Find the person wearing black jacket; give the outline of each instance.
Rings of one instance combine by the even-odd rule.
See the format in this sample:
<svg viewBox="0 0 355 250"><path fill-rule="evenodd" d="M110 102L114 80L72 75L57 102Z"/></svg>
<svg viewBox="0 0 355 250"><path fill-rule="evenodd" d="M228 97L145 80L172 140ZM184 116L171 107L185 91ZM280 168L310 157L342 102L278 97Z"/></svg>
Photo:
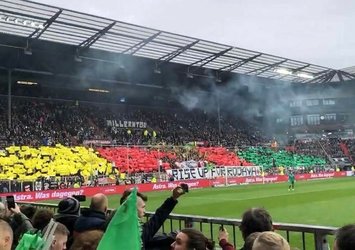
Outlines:
<svg viewBox="0 0 355 250"><path fill-rule="evenodd" d="M105 230L106 222L106 214L108 206L108 200L106 196L106 195L100 193L93 196L91 201L90 208L88 209L82 209L81 214L77 220L76 221L74 227L74 237L76 233L80 233L91 230L100 230L104 231Z"/></svg>
<svg viewBox="0 0 355 250"><path fill-rule="evenodd" d="M147 249L151 245L155 245L153 241L155 235L168 217L178 202L177 199L186 192L179 186L172 191L172 196L166 199L162 205L158 208L153 216L146 222L141 224L141 228L142 232L141 236L142 244L142 249ZM137 192L137 210L139 219L142 220L145 214L145 202L147 201L147 197L141 193ZM121 198L120 203L121 205L125 201L131 192L130 190L126 190ZM169 238L165 240L169 243ZM171 238L172 242L170 244L175 240Z"/></svg>

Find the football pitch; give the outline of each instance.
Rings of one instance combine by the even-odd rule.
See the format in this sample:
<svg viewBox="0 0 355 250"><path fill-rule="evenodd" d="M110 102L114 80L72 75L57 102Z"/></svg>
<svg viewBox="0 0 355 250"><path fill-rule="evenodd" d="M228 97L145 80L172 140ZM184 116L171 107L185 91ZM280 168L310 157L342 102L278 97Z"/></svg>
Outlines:
<svg viewBox="0 0 355 250"><path fill-rule="evenodd" d="M181 214L240 219L243 212L249 208L254 207L263 207L267 209L272 216L274 222L285 223L292 223L338 227L350 223L355 223L355 218L352 216L355 209L355 177L348 177L344 178L295 182L295 191L288 191L288 183L246 185L225 187L198 189L193 189L188 193L179 198L179 202L172 213ZM146 211L155 211L162 203L165 199L171 195L171 191L161 191L145 193L148 197L146 204ZM111 195L109 198L109 207L113 209L117 208L119 204L120 195ZM301 238L300 234L292 237L291 246L302 249ZM306 235L306 249L314 249L313 239L310 235ZM207 236L210 235L210 229L207 224L203 231ZM238 248L242 246L241 235L237 236ZM329 241L332 246L333 240L330 236ZM214 233L218 232L218 228L213 228ZM89 201L85 201L82 205L88 205ZM174 228L178 229L178 225L174 223ZM227 228L230 233L232 228Z"/></svg>
<svg viewBox="0 0 355 250"><path fill-rule="evenodd" d="M179 198L179 202L172 213L215 217L236 218L241 218L242 213L249 208L254 207L264 207L269 211L273 218L273 222L294 223L319 225L328 226L341 226L347 223L355 223L355 219L352 215L355 209L355 177L349 177L345 178L295 182L295 191L288 191L288 183L246 185L214 188L194 189L188 193ZM146 206L146 211L155 211L162 203L165 199L171 195L170 191L144 193L149 197ZM111 195L109 198L109 207L114 209L119 206L120 195ZM88 201L83 204L87 205Z"/></svg>

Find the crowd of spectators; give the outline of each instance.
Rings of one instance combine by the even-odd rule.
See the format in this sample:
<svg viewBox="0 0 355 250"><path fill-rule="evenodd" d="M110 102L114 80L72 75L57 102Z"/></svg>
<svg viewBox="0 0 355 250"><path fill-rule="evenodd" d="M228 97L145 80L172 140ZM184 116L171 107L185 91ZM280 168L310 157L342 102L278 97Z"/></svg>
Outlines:
<svg viewBox="0 0 355 250"><path fill-rule="evenodd" d="M355 140L347 139L349 140L345 140L344 142L348 150L349 154L350 157L353 162L355 161Z"/></svg>
<svg viewBox="0 0 355 250"><path fill-rule="evenodd" d="M80 145L86 140L107 141L114 145L151 145L160 144L167 145L185 145L191 142L199 142L205 146L222 145L226 147L241 148L263 144L271 141L264 137L260 130L242 120L222 115L219 122L216 114L210 114L197 110L190 111L184 110L170 110L146 108L140 108L128 106L118 106L84 103L73 101L62 102L49 100L12 98L11 127L8 123L7 99L0 99L0 146L19 145L25 145L34 146L62 144L67 146L72 145ZM309 140L296 140L293 146L295 152L299 154L317 156L327 159L328 157L339 158L348 157L340 147L342 140L330 138L321 138ZM143 122L147 126L142 128L133 127L119 127L110 125L108 121L124 122L122 121ZM189 155L178 152L176 154L180 159L200 160L198 154L191 151ZM347 140L346 144L351 155L353 154L355 146L354 140ZM181 151L177 147L175 151Z"/></svg>
<svg viewBox="0 0 355 250"><path fill-rule="evenodd" d="M167 198L148 221L144 221L147 196L135 191L134 195L131 190L125 190L119 202L125 208L112 211L108 210L108 198L103 194L97 194L92 197L89 208L81 208L80 202L75 198L71 197L65 198L58 203L57 213L45 208L37 208L31 205L26 205L10 207L0 202L0 250L23 249L40 249L39 239L33 240L36 234L44 239L50 250L63 250L67 249L78 250L93 250L108 243L112 248L116 243L137 241L137 245L144 250L187 250L191 249L200 250L215 250L215 243L212 239L208 239L202 232L185 223L185 228L167 234L159 233L158 231L178 203L179 197L185 194L183 187L179 186L172 191L171 197ZM274 225L272 217L268 211L263 208L254 207L245 211L242 215L241 223L239 227L244 242L242 250L289 250L298 248L291 248L290 243L282 236L274 231ZM129 233L124 237L118 234L116 238L106 238L103 244L102 240L110 230L112 224L116 231L125 218L115 216L115 212L124 213L119 216L128 216L128 207L125 203L132 195L136 197L132 205L137 214L140 239ZM349 250L355 248L355 225L349 224L338 229L335 233L334 250ZM234 250L238 248L230 242L228 230L221 226L218 232L218 244L221 250ZM122 230L129 230L125 226Z"/></svg>
<svg viewBox="0 0 355 250"><path fill-rule="evenodd" d="M211 115L197 110L190 111L182 110L142 109L129 107L107 106L100 106L93 104L73 102L60 103L48 100L24 99L18 99L14 98L12 102L11 117L11 127L8 123L7 101L3 99L1 101L0 139L3 145L29 145L33 146L46 145L53 145L59 143L63 145L72 145L79 144L86 140L108 140L117 145L132 144L138 145L151 143L163 143L173 145L182 145L194 141L205 142L211 145L233 146L238 145L254 145L262 140L261 133L255 128L251 129L249 125L241 120L229 119L222 117L220 124L215 114ZM115 121L125 121L144 122L147 126L143 128L126 127L122 128L108 125L108 120Z"/></svg>
<svg viewBox="0 0 355 250"><path fill-rule="evenodd" d="M322 139L302 140L295 140L294 146L295 152L300 154L317 156L328 159L330 158L335 159L348 159L350 160L354 159L351 154L354 154L355 144L355 139L350 139L344 140L340 138L320 138Z"/></svg>

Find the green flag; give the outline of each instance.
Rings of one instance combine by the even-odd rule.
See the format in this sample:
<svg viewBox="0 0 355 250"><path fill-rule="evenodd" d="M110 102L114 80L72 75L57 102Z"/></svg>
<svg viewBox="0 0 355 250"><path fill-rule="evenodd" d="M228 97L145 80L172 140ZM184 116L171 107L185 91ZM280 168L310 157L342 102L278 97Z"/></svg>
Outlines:
<svg viewBox="0 0 355 250"><path fill-rule="evenodd" d="M126 201L118 208L100 242L97 249L100 250L108 250L112 249L119 250L141 250L141 243L140 228L137 211L137 190L135 187L132 192L128 197Z"/></svg>
<svg viewBox="0 0 355 250"><path fill-rule="evenodd" d="M44 243L43 239L40 237L38 233L37 234L25 233L22 237L16 248L16 250L26 250L39 249L43 249Z"/></svg>

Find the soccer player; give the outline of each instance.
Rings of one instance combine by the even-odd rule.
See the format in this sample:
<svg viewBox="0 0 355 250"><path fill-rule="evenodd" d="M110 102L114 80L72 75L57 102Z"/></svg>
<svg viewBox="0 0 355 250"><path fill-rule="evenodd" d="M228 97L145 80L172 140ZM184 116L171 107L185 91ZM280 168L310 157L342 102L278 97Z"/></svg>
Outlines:
<svg viewBox="0 0 355 250"><path fill-rule="evenodd" d="M293 172L291 170L288 174L288 178L289 186L288 190L289 192L292 188L292 191L294 191L294 187L295 177Z"/></svg>

